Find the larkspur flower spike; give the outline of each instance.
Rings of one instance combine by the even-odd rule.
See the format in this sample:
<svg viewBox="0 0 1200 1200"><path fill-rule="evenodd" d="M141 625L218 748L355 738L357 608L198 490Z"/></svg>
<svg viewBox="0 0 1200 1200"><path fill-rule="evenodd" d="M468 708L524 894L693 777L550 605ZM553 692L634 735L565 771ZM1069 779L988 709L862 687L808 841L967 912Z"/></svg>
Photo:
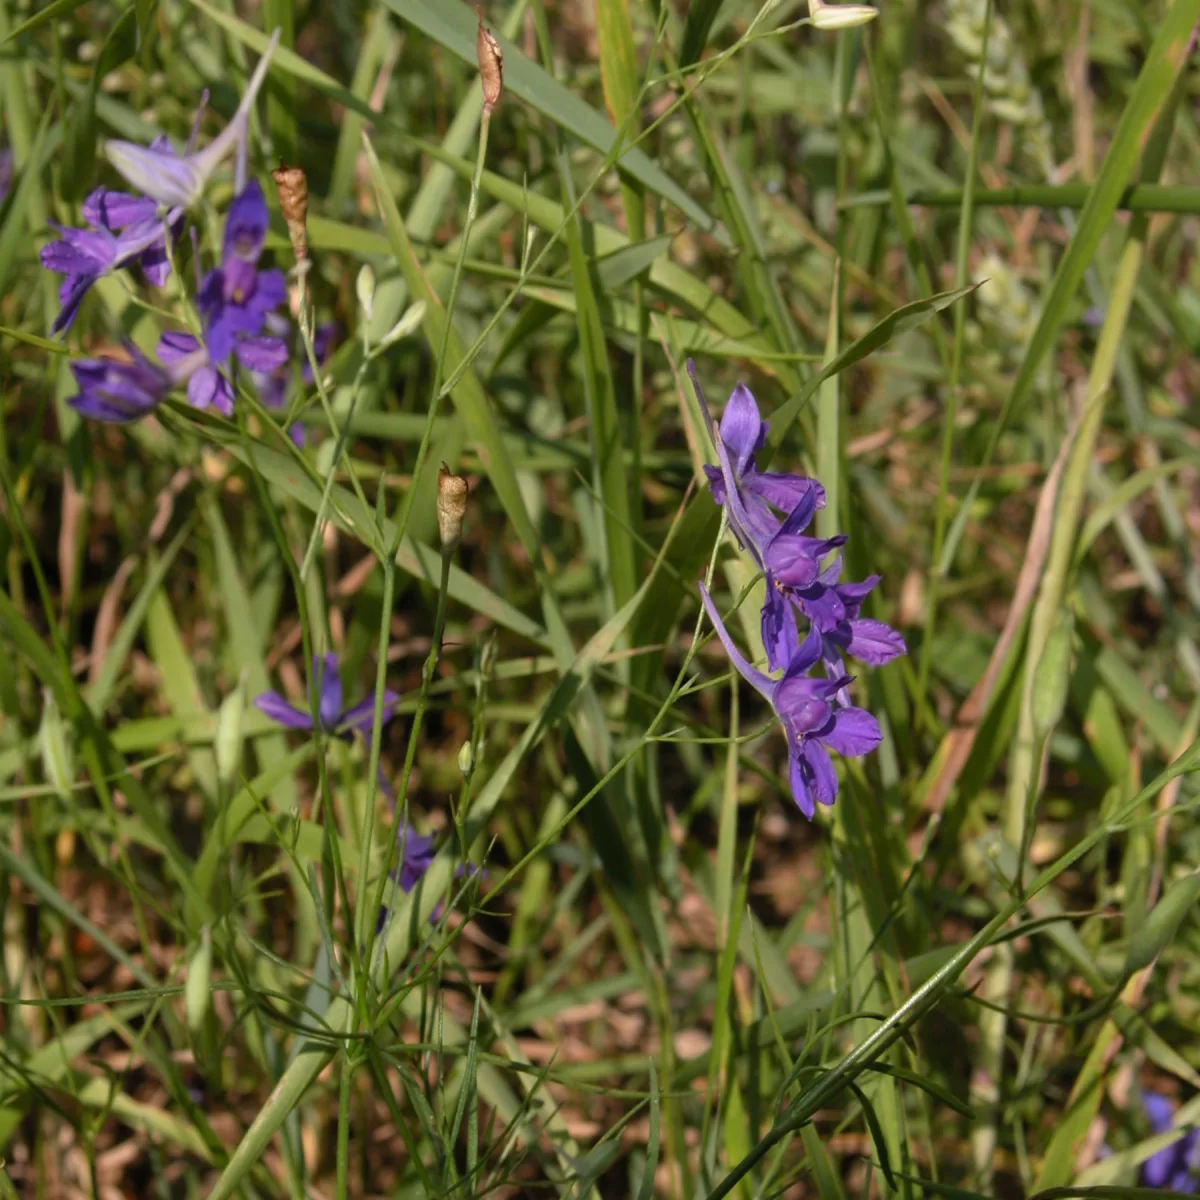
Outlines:
<svg viewBox="0 0 1200 1200"><path fill-rule="evenodd" d="M769 670L783 670L777 679L757 669L737 649L703 584L699 590L706 611L737 672L769 701L787 738L791 791L800 810L811 819L817 804L832 805L839 787L829 751L849 757L864 755L877 747L882 735L873 715L852 705L843 652L875 666L906 652L902 637L883 623L858 616L862 602L878 581L878 575L856 584L840 583L841 558L827 561L847 541L843 535L820 539L804 533L826 498L820 483L807 477L759 471L753 455L765 445L768 429L749 390L739 384L734 390L717 425L711 416L690 359L687 366L716 451L718 465L705 467L714 500L724 508L730 532L763 573L767 592L760 619ZM801 640L799 618L808 620L808 632ZM823 665L824 677L810 675L819 662Z"/></svg>
<svg viewBox="0 0 1200 1200"><path fill-rule="evenodd" d="M114 167L136 190L155 202L168 208L190 208L199 200L214 170L236 147L243 155L250 110L264 81L281 33L276 29L267 45L235 114L223 131L204 150L179 156L161 146L145 147L139 144L120 140L106 142L103 150Z"/></svg>

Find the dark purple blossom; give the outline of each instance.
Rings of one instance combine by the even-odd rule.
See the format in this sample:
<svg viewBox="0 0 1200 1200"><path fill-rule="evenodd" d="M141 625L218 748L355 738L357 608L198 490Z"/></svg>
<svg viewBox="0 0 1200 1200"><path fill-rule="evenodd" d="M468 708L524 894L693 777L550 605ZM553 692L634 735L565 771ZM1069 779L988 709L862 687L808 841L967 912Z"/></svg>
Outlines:
<svg viewBox="0 0 1200 1200"><path fill-rule="evenodd" d="M79 394L69 400L69 404L83 416L104 422L125 423L146 415L165 399L171 388L182 381L194 364L184 359L172 364L166 369L152 362L131 343L126 343L129 362L103 358L75 360L70 365L79 387Z"/></svg>
<svg viewBox="0 0 1200 1200"><path fill-rule="evenodd" d="M201 283L196 304L203 321L205 338L211 361L217 364L224 363L235 349L239 339L259 335L263 329L268 315L286 300L286 283L283 273L277 269L259 270L257 264L262 251L268 224L268 210L261 186L253 179L232 201L226 219L220 265L209 272Z"/></svg>
<svg viewBox="0 0 1200 1200"><path fill-rule="evenodd" d="M700 586L701 598L712 624L737 672L769 701L784 731L788 747L791 790L796 803L807 818L813 818L816 803L832 805L839 787L829 751L853 758L871 752L882 739L875 717L861 708L836 705L836 696L850 684L851 677L813 678L809 673L822 654L821 634L813 627L803 642L794 647L782 676L776 680L753 667L736 647L705 588Z"/></svg>
<svg viewBox="0 0 1200 1200"><path fill-rule="evenodd" d="M227 377L212 361L208 347L201 344L193 335L182 332L168 332L161 337L157 350L160 359L169 364L189 360L199 361L200 365L193 370L188 380L187 399L192 406L200 409L215 408L226 416L232 416L234 395L232 384ZM254 372L275 369L287 361L286 345L274 337L243 337L234 344L234 356L247 369Z"/></svg>
<svg viewBox="0 0 1200 1200"><path fill-rule="evenodd" d="M1141 1164L1140 1181L1141 1186L1190 1194L1200 1192L1200 1129L1192 1128L1169 1145L1151 1155ZM1169 1099L1157 1093L1145 1092L1141 1100L1153 1134L1163 1134L1172 1129L1175 1109Z"/></svg>
<svg viewBox="0 0 1200 1200"><path fill-rule="evenodd" d="M397 835L401 856L401 861L396 872L396 878L401 890L406 893L411 891L425 874L432 863L435 856L433 848L434 837L420 834L409 822L402 820Z"/></svg>
<svg viewBox="0 0 1200 1200"><path fill-rule="evenodd" d="M199 200L215 168L236 148L239 156L238 176L243 176L246 135L250 110L263 83L279 37L276 29L259 62L233 118L219 136L201 151L176 155L167 142L157 140L149 147L125 141L110 141L105 144L105 153L114 166L135 189L164 207L188 209Z"/></svg>

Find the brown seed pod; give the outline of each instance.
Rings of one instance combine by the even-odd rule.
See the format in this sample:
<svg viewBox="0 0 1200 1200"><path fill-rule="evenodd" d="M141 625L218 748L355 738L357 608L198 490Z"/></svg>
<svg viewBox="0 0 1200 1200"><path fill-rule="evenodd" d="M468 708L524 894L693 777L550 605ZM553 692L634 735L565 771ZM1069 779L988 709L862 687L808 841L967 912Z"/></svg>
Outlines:
<svg viewBox="0 0 1200 1200"><path fill-rule="evenodd" d="M503 89L503 56L498 40L485 28L482 9L477 8L478 26L476 46L478 64L481 76L484 100L483 111L486 116L490 116L499 102Z"/></svg>
<svg viewBox="0 0 1200 1200"><path fill-rule="evenodd" d="M281 214L285 221L297 264L304 263L308 261L306 227L308 200L307 178L302 168L281 165L271 173L276 185Z"/></svg>
<svg viewBox="0 0 1200 1200"><path fill-rule="evenodd" d="M437 502L436 507L440 539L444 554L456 549L461 539L468 492L467 479L452 473L444 462L439 469Z"/></svg>

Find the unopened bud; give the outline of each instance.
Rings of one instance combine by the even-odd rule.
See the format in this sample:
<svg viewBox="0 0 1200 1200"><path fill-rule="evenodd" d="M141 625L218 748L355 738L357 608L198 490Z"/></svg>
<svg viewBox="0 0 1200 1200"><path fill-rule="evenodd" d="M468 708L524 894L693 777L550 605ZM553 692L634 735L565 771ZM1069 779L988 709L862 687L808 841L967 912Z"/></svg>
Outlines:
<svg viewBox="0 0 1200 1200"><path fill-rule="evenodd" d="M375 289L376 284L374 272L369 264L364 264L359 271L356 281L356 288L357 298L365 320L369 323L373 318Z"/></svg>
<svg viewBox="0 0 1200 1200"><path fill-rule="evenodd" d="M499 44L495 37L485 28L482 9L477 9L478 17L478 25L476 46L478 66L480 71L484 101L483 110L485 116L490 116L499 102L503 89L503 55Z"/></svg>
<svg viewBox="0 0 1200 1200"><path fill-rule="evenodd" d="M426 310L426 301L418 300L406 310L388 332L384 334L379 343L381 349L387 348L396 342L416 332L422 323Z"/></svg>
<svg viewBox="0 0 1200 1200"><path fill-rule="evenodd" d="M473 771L474 765L474 748L472 742L468 740L461 746L457 759L459 768L464 778L469 779Z"/></svg>
<svg viewBox="0 0 1200 1200"><path fill-rule="evenodd" d="M222 703L218 713L214 749L218 774L221 782L227 785L233 780L241 764L243 745L243 718L245 707L245 692L248 672L244 669L237 685Z"/></svg>
<svg viewBox="0 0 1200 1200"><path fill-rule="evenodd" d="M212 947L210 930L206 924L201 931L201 941L187 967L185 986L185 1008L188 1027L194 1033L199 1032L208 1013L211 1000Z"/></svg>
<svg viewBox="0 0 1200 1200"><path fill-rule="evenodd" d="M282 165L271 173L276 186L280 210L285 221L297 265L308 262L306 224L308 201L308 190L306 176L302 168Z"/></svg>
<svg viewBox="0 0 1200 1200"><path fill-rule="evenodd" d="M825 31L834 31L851 28L866 24L875 19L879 11L871 6L856 4L827 5L821 0L810 0L810 13L812 26Z"/></svg>
<svg viewBox="0 0 1200 1200"><path fill-rule="evenodd" d="M439 532L443 553L449 553L456 549L461 540L468 490L466 479L451 472L444 462L440 467L438 479L437 514Z"/></svg>
<svg viewBox="0 0 1200 1200"><path fill-rule="evenodd" d="M62 800L69 800L74 776L70 746L65 725L52 692L47 688L43 694L43 707L39 738L43 770L46 780Z"/></svg>

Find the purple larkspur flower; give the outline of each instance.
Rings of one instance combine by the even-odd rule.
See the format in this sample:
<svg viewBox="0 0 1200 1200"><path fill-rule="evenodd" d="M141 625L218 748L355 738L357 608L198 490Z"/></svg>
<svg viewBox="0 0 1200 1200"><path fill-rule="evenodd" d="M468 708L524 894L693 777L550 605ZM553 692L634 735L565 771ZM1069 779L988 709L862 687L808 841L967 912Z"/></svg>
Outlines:
<svg viewBox="0 0 1200 1200"><path fill-rule="evenodd" d="M268 213L265 197L257 180L251 180L232 202L226 218L220 265L210 270L201 283L196 305L202 318L210 357L214 363L223 363L233 351L239 338L260 335L268 315L286 301L286 283L283 273L276 269L258 270L258 264L267 231Z"/></svg>
<svg viewBox="0 0 1200 1200"><path fill-rule="evenodd" d="M233 118L217 138L201 151L177 155L170 148L156 143L148 147L125 141L108 141L103 149L115 168L135 189L158 204L171 208L189 209L201 196L213 171L236 146L239 157L238 176L244 172L244 158L249 112L263 83L280 35L278 28L268 43Z"/></svg>
<svg viewBox="0 0 1200 1200"><path fill-rule="evenodd" d="M785 734L788 746L790 785L796 804L808 819L813 817L816 803L833 805L838 791L837 777L828 752L832 750L848 758L867 754L879 744L882 735L874 716L859 707L836 705L836 697L852 681L850 677L814 678L809 673L822 654L821 634L813 626L804 641L794 647L781 678L775 679L752 666L738 650L703 584L699 586L704 607L736 671L768 700Z"/></svg>
<svg viewBox="0 0 1200 1200"><path fill-rule="evenodd" d="M164 226L154 203L121 193L99 189L89 196L83 207L84 216L94 228L77 228L53 225L60 235L59 240L48 243L40 252L40 261L46 269L65 276L59 290L60 312L51 328L54 334L67 329L73 321L86 294L103 275L126 266L139 265L151 283L161 287L169 272ZM177 228L183 210L172 210L167 219L173 230Z"/></svg>
<svg viewBox="0 0 1200 1200"><path fill-rule="evenodd" d="M1200 1129L1193 1128L1169 1145L1151 1155L1141 1164L1140 1181L1142 1186L1190 1194L1200 1192ZM1167 1097L1153 1092L1145 1092L1141 1100L1153 1134L1165 1134L1173 1128L1175 1107Z"/></svg>
<svg viewBox="0 0 1200 1200"><path fill-rule="evenodd" d="M688 370L711 433L719 462L704 468L714 500L725 509L730 530L766 576L767 600L762 612L762 636L770 670L783 668L797 639L795 613L779 590L775 567L784 566L790 579L816 579L820 556L841 542L802 537L800 531L808 526L816 510L825 504L825 491L817 481L805 476L759 471L753 456L765 443L768 428L749 389L738 383L725 406L719 425L713 421L697 378L694 362L688 360ZM772 562L767 560L774 546Z"/></svg>
<svg viewBox="0 0 1200 1200"><path fill-rule="evenodd" d="M209 348L201 343L191 334L183 332L169 332L161 336L157 349L160 360L169 364L197 358L200 364L191 371L187 386L187 399L192 406L200 409L215 408L227 417L233 414L234 388L223 371L213 362ZM243 337L236 342L233 349L234 357L250 371L257 372L274 369L286 361L287 347L279 340L271 337Z"/></svg>
<svg viewBox="0 0 1200 1200"><path fill-rule="evenodd" d="M314 655L311 674L317 688L319 726L326 733L350 742L356 733L362 737L369 757L375 705L373 695L348 708L344 707L342 686L338 670L337 654ZM256 697L253 704L271 719L287 728L310 732L313 727L310 710L293 706L279 692L269 691ZM386 724L394 714L401 697L389 689L384 690L382 708L382 722ZM378 776L382 789L390 795L392 790L385 777L381 762Z"/></svg>
<svg viewBox="0 0 1200 1200"><path fill-rule="evenodd" d="M410 892L425 874L435 858L433 847L434 840L432 836L422 835L408 822L402 820L397 835L401 856L401 861L396 872L396 879L402 892Z"/></svg>
<svg viewBox="0 0 1200 1200"><path fill-rule="evenodd" d="M170 365L165 369L149 359L131 343L125 343L129 361L101 358L75 360L70 365L79 387L79 394L67 401L80 414L91 419L113 423L126 423L146 415L165 399L169 391L184 379L195 364L184 359Z"/></svg>

